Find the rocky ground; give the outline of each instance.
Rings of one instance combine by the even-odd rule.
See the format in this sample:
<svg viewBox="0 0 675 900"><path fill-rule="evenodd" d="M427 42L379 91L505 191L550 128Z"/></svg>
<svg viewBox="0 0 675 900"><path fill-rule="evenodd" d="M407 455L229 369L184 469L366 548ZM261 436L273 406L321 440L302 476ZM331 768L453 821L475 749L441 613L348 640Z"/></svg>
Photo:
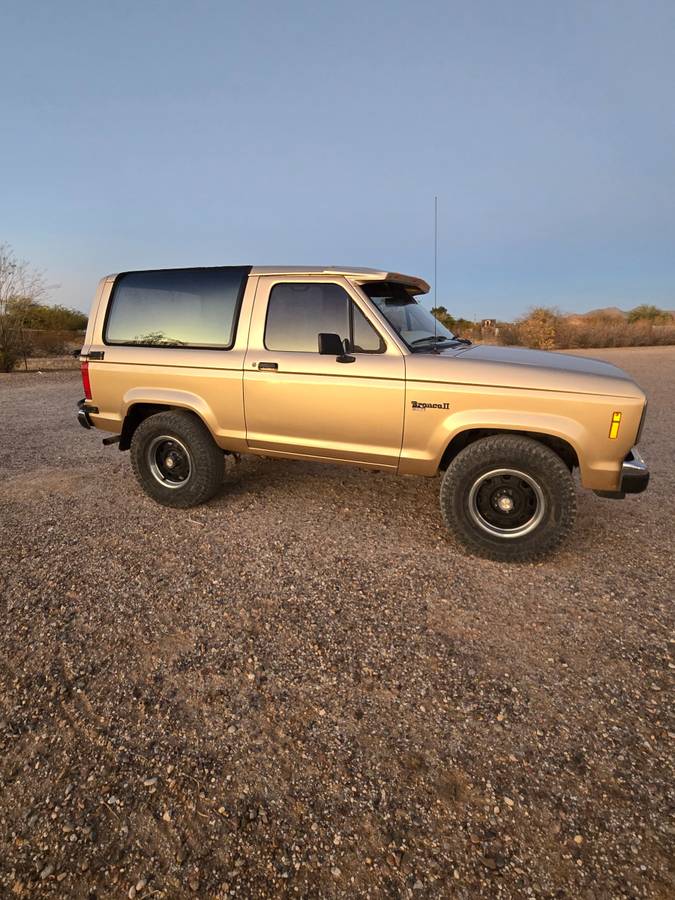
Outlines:
<svg viewBox="0 0 675 900"><path fill-rule="evenodd" d="M157 506L136 488L128 457L77 426L73 406L82 393L76 373L13 374L0 381L0 895L25 897L447 897L632 898L673 896L668 864L673 847L670 697L675 489L673 464L675 348L593 352L626 367L650 394L650 409L641 449L654 470L649 492L617 504L580 491L578 522L571 539L555 557L538 564L508 566L465 556L443 530L437 499L439 481L392 477L344 468L250 458L228 466L223 494L204 507L182 513Z"/></svg>

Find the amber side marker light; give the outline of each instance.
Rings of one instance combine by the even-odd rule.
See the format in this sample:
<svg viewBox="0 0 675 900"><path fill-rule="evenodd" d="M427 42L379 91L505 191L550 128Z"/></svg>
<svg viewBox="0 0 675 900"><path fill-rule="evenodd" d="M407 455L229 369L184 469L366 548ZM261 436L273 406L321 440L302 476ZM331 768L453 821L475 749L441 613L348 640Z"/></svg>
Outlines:
<svg viewBox="0 0 675 900"><path fill-rule="evenodd" d="M617 439L622 416L622 412L614 412L612 416L611 424L609 432L609 439Z"/></svg>

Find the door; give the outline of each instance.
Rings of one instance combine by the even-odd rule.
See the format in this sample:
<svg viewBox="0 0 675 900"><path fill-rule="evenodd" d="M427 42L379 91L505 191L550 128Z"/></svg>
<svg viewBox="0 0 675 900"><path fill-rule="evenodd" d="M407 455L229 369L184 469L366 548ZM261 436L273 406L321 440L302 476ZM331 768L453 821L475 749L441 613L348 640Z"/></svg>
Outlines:
<svg viewBox="0 0 675 900"><path fill-rule="evenodd" d="M309 278L288 275L259 278L244 370L244 403L248 445L251 449L282 455L350 461L396 469L401 451L404 410L405 366L401 351L375 328L365 303L345 278L317 276ZM320 332L336 334L348 341L345 361L318 352L318 336Z"/></svg>

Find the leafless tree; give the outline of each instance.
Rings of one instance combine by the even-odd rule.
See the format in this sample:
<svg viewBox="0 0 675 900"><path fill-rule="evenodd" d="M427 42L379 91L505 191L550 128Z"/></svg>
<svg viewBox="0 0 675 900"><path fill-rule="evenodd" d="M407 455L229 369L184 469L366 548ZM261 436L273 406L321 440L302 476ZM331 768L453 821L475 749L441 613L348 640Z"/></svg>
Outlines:
<svg viewBox="0 0 675 900"><path fill-rule="evenodd" d="M0 244L0 371L12 372L20 358L26 358L27 344L24 332L25 322L32 306L46 295L46 287L42 273L31 268L28 263L17 260L11 247L6 244Z"/></svg>

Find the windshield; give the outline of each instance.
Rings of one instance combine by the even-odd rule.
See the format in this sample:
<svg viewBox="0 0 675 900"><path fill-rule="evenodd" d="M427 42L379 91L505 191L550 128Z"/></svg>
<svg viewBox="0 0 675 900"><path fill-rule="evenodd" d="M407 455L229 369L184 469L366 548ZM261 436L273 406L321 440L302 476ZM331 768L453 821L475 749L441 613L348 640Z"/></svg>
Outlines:
<svg viewBox="0 0 675 900"><path fill-rule="evenodd" d="M362 289L387 319L397 333L412 350L427 350L444 346L457 342L456 336L437 320L429 310L420 304L409 291L412 290L399 283L371 282L361 285Z"/></svg>

